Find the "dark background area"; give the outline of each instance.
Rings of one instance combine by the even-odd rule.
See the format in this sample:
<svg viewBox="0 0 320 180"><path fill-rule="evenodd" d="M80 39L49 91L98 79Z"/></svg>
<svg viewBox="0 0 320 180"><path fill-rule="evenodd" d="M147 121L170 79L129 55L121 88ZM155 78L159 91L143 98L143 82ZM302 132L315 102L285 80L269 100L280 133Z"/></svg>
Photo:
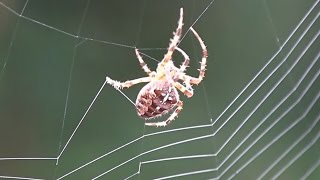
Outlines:
<svg viewBox="0 0 320 180"><path fill-rule="evenodd" d="M87 0L50 1L46 0L0 0L0 177L25 177L45 179L56 179L82 167L63 179L90 179L103 174L100 179L151 179L173 176L184 179L233 178L238 179L276 178L281 179L299 179L309 173L308 179L316 179L320 176L319 125L319 54L319 17L320 7L317 0L214 0L196 0L146 1L119 0L115 1ZM165 53L177 24L180 7L184 7L184 37L179 46L192 58L187 74L197 76L201 51L198 41L188 30L192 25L202 38L208 49L207 70L205 80L198 86L194 86L194 96L189 99L180 93L184 108L178 118L167 127L156 128L144 126L144 121L137 116L135 108L124 96L108 85L104 87L87 114L83 117L89 106L103 84L106 76L121 81L147 76L140 67L134 52L135 47L140 48L150 68L154 70ZM144 83L122 91L133 101ZM177 67L184 59L177 52L173 59ZM80 121L80 127L74 131Z"/></svg>

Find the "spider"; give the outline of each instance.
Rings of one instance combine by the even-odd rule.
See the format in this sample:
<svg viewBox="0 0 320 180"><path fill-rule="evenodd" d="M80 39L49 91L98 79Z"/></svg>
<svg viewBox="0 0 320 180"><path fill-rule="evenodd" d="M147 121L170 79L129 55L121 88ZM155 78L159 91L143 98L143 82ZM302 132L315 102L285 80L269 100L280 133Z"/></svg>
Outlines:
<svg viewBox="0 0 320 180"><path fill-rule="evenodd" d="M180 91L189 98L193 96L193 92L192 85L196 84L197 86L203 79L205 74L206 60L208 55L206 47L204 43L196 31L191 27L190 29L198 40L202 49L202 58L199 71L199 77L193 77L184 73L190 61L188 55L181 49L177 46L180 40L182 34L183 18L183 8L180 8L180 16L176 30L169 46L167 52L161 62L159 62L156 71L151 71L136 48L135 51L137 57L142 68L148 76L122 82L116 81L106 76L106 82L118 90L124 88L128 88L139 83L148 83L139 91L135 104L138 116L146 120L146 121L153 118L159 117L169 112L173 111L166 121L152 122L145 122L145 125L150 126L166 126L175 119L183 108L183 101L180 100L178 90ZM184 61L179 68L174 65L172 59L172 55L176 49L178 51L184 56ZM181 81L185 84L182 84L178 81Z"/></svg>

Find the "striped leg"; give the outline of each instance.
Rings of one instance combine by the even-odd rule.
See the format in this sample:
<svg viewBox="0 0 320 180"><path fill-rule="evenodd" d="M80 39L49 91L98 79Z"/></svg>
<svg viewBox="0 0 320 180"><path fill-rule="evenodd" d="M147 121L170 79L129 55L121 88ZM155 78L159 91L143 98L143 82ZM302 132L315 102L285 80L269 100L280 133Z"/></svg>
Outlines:
<svg viewBox="0 0 320 180"><path fill-rule="evenodd" d="M183 63L182 63L180 67L177 71L177 73L174 78L175 81L177 82L179 78L179 76L181 76L185 75L184 72L188 66L190 61L190 59L188 55L181 49L177 47L176 49L183 55L185 59ZM186 79L184 80L185 88L183 85L179 84L181 83L174 85L189 98L193 96L193 89L190 83L190 78L186 77Z"/></svg>
<svg viewBox="0 0 320 180"><path fill-rule="evenodd" d="M111 85L116 89L119 89L128 88L136 84L141 83L149 82L151 81L151 77L145 77L139 78L132 80L130 80L123 82L118 81L114 80L110 79L112 78L106 77L106 82Z"/></svg>
<svg viewBox="0 0 320 180"><path fill-rule="evenodd" d="M150 75L152 72L142 58L138 50L139 49L135 49L135 52L140 64L140 65L145 72L150 76Z"/></svg>
<svg viewBox="0 0 320 180"><path fill-rule="evenodd" d="M187 69L185 68L189 67L190 59L188 55L181 49L178 47L176 47L176 51L177 49L184 57L184 61L181 65L178 73L182 73Z"/></svg>
<svg viewBox="0 0 320 180"><path fill-rule="evenodd" d="M159 65L162 67L163 67L172 59L172 55L180 40L182 34L183 18L183 8L180 8L180 17L178 21L178 26L175 32L174 31L174 36L171 40L171 42L168 48L168 52L165 55L163 59Z"/></svg>
<svg viewBox="0 0 320 180"><path fill-rule="evenodd" d="M208 55L206 47L204 43L201 38L195 30L191 27L190 29L196 37L198 40L202 49L202 59L200 65L200 67L199 72L200 70L199 76L200 77L196 78L186 75L181 75L183 76L179 78L181 79L185 81L185 80L189 80L191 84L199 84L202 80L204 78L205 74L206 63Z"/></svg>
<svg viewBox="0 0 320 180"><path fill-rule="evenodd" d="M157 126L155 127L164 126L162 127L166 126L173 121L175 117L177 117L179 113L180 113L183 108L183 103L182 101L178 101L177 106L177 108L175 110L170 116L167 120L159 122L149 122L144 124L147 126Z"/></svg>
<svg viewBox="0 0 320 180"><path fill-rule="evenodd" d="M174 83L174 86L183 93L189 98L193 96L193 89L188 81L185 81L186 85L187 86L183 86L181 83L177 82Z"/></svg>

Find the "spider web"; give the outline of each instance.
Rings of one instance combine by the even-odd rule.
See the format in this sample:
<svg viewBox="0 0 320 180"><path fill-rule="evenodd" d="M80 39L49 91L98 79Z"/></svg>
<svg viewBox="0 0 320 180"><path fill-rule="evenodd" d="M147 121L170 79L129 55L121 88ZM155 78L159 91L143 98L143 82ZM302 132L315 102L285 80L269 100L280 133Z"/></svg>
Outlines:
<svg viewBox="0 0 320 180"><path fill-rule="evenodd" d="M173 178L196 179L315 179L320 176L319 132L320 104L319 24L320 6L318 0L214 1L160 2L156 1L123 1L105 2L85 0L71 0L67 2L33 0L19 1L8 1L0 0L0 135L1 139L0 158L0 178L7 179L166 179ZM191 56L191 66L187 74L196 75L201 52L198 42L187 30L192 24L208 46L209 57L206 78L195 90L195 95L190 99L183 97L184 109L176 120L166 128L145 127L142 120L137 117L134 107L126 98L133 100L143 85L138 85L120 93L109 86L105 86L105 75L118 80L125 80L145 76L139 65L134 53L135 46L141 50L148 65L153 69L162 58L177 22L179 7L184 7L184 36L179 46ZM182 57L175 55L174 59L177 64L182 61Z"/></svg>

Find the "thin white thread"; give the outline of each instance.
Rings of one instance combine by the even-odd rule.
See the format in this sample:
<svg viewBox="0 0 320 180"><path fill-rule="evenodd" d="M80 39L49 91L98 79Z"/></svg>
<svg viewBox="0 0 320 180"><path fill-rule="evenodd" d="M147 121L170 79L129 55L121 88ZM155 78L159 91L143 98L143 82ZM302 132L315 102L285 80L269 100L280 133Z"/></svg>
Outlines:
<svg viewBox="0 0 320 180"><path fill-rule="evenodd" d="M182 37L180 41L178 44L178 46L180 42L183 40L190 30L190 28L194 26L200 19L208 9L214 2L216 0L212 0L208 5L207 7L206 5L206 7L198 17L192 24L185 33Z"/></svg>
<svg viewBox="0 0 320 180"><path fill-rule="evenodd" d="M0 2L0 5L7 9L14 14L29 21L40 25L47 28L61 33L68 36L79 39L83 39L87 40L101 43L110 45L123 47L127 48L131 48L133 49L136 47L124 44L117 43L101 40L96 39L88 37L84 37L76 35L70 33L54 27L38 21L18 13L17 12L6 5L4 3Z"/></svg>
<svg viewBox="0 0 320 180"><path fill-rule="evenodd" d="M7 157L5 158L0 158L0 161L11 160L54 160L58 159L55 157L49 158L51 157L46 157L42 158L38 157L31 158L33 157L19 157L21 158L17 157Z"/></svg>
<svg viewBox="0 0 320 180"><path fill-rule="evenodd" d="M280 67L286 60L292 52L297 46L301 40L305 35L314 23L320 14L319 12L318 14L303 33L296 42L285 57L272 71L255 89L238 107L227 119L217 130L217 132L224 127L224 125L228 123L231 118L242 108L245 104L264 84ZM279 50L276 54L280 53L280 51ZM217 118L217 119L221 117L221 115ZM214 121L214 122L215 123L217 120ZM270 62L269 60L268 64ZM230 106L229 104L228 108ZM274 55L273 58L275 57ZM243 92L245 91L240 91ZM251 81L250 82L251 84ZM233 101L234 103L234 100Z"/></svg>
<svg viewBox="0 0 320 180"><path fill-rule="evenodd" d="M66 97L64 110L62 123L61 127L62 125L60 136L59 146L58 150L60 151L62 146L63 130L64 130L66 118L68 105L71 86L72 76L74 68L75 58L76 58L77 50L78 46L85 42L87 40L82 40L78 43L76 43L73 49L73 53L72 62L70 68L70 70L68 80L68 84ZM87 10L89 6L90 2L90 0L88 0L82 17L78 28L77 35L78 37L80 34L81 30L84 20L86 16ZM58 156L56 163L57 166L59 162L59 158Z"/></svg>
<svg viewBox="0 0 320 180"><path fill-rule="evenodd" d="M139 53L145 56L154 61L159 63L160 61L161 60L157 60L157 59L150 56L142 52ZM140 50L140 49L139 48L139 50Z"/></svg>
<svg viewBox="0 0 320 180"><path fill-rule="evenodd" d="M71 171L70 171L62 176L56 179L59 180L74 173L75 172L85 167L86 166L91 164L101 159L106 156L111 154L123 148L124 147L125 147L143 138L145 136L141 136L141 137L135 139L117 148L106 153L101 156L100 156L89 162L83 165L78 167L79 168L74 169Z"/></svg>
<svg viewBox="0 0 320 180"><path fill-rule="evenodd" d="M123 179L127 180L130 179L135 176L139 174L140 171L137 171L137 172ZM140 170L140 169L139 168L139 170Z"/></svg>
<svg viewBox="0 0 320 180"><path fill-rule="evenodd" d="M319 140L320 136L320 131L319 131L316 136L312 139L308 145L307 145L293 158L285 165L282 167L276 175L271 178L274 179L278 179L279 176L290 166L298 159L309 149L314 145L315 145L318 140ZM319 122L320 118L320 116L318 116L316 122ZM312 129L307 130L309 131L309 134Z"/></svg>
<svg viewBox="0 0 320 180"><path fill-rule="evenodd" d="M85 118L87 114L90 110L94 103L104 87L106 83L106 80L105 80L98 92L95 96L91 103L82 117L80 121L69 138L67 142L63 148L60 153L57 157L59 159L63 153L70 142L75 133L76 133L77 129L78 129Z"/></svg>
<svg viewBox="0 0 320 180"><path fill-rule="evenodd" d="M12 36L11 35L11 40L10 42L8 51L2 66L0 73L0 82L4 74L5 69L7 65L7 62L10 56L13 45L13 43L16 37L16 33L19 26L20 21L20 17L21 17L29 1L30 0L27 0L20 14L16 13L15 14L19 16L19 17L15 25ZM12 12L13 10L10 8L7 9ZM3 5L2 1L1 3L0 1L0 5Z"/></svg>
<svg viewBox="0 0 320 180"><path fill-rule="evenodd" d="M278 37L277 31L273 22L273 19L272 19L270 11L268 6L266 0L263 1L267 16L268 20L270 21L271 27L276 40L278 46L281 47L279 36Z"/></svg>
<svg viewBox="0 0 320 180"><path fill-rule="evenodd" d="M217 171L217 169L215 168L213 169L207 169L203 170L195 171L184 173L174 175L161 177L162 178L156 178L153 180L157 180L170 179L180 177L191 175L200 174L212 172Z"/></svg>
<svg viewBox="0 0 320 180"><path fill-rule="evenodd" d="M214 125L225 113L235 102L246 90L255 80L266 68L275 58L282 50L282 49L292 37L296 32L298 29L309 15L313 10L318 3L320 1L318 0L313 5L308 11L305 15L299 22L298 24L294 29L289 35L285 41L279 49L268 61L259 71L253 78L244 88L232 101L224 110L213 122Z"/></svg>
<svg viewBox="0 0 320 180"><path fill-rule="evenodd" d="M29 180L43 180L45 179L41 179L35 178L25 177L11 176L0 176L0 178L9 179L14 179Z"/></svg>
<svg viewBox="0 0 320 180"><path fill-rule="evenodd" d="M314 59L317 60L313 62L309 67L307 71L303 74L302 78L298 82L295 87L293 87L291 91L282 99L280 101L277 105L275 105L273 109L248 133L246 137L243 138L243 139L225 159L221 164L220 166L222 166L227 160L232 155L233 155L236 150L253 134L269 117L286 101L296 90L313 66L315 62L317 62L318 59L320 54ZM249 145L247 147L241 154L237 156L237 157L234 161L234 163L232 163L225 169L227 170L228 169L239 159L265 134L279 121L276 121L270 125L268 129L267 129L258 136L258 138ZM279 120L285 115L299 102L301 98L305 95L306 91L305 92L305 93L300 96L301 97L296 100L296 102L291 105L287 110L287 111L280 116ZM318 77L320 73L320 71L317 72L317 73L306 88L304 88L308 90Z"/></svg>
<svg viewBox="0 0 320 180"><path fill-rule="evenodd" d="M308 135L309 135L311 131L318 123L320 118L320 114L319 114L315 121L311 124L309 129L303 133L300 137L287 148L274 162L263 172L262 173L257 179L261 179L271 170L287 155ZM308 147L307 145L306 147Z"/></svg>
<svg viewBox="0 0 320 180"><path fill-rule="evenodd" d="M306 109L306 111L298 118L294 121L283 131L273 139L270 143L265 146L259 151L251 158L245 163L237 170L237 173L241 171L247 166L261 154L267 149L274 143L290 130L302 120L313 107L313 106L319 98L320 94L319 92L316 97L310 104ZM294 106L290 106L289 109L284 112L277 120L272 123L270 127L269 127L260 135L258 137L254 142L250 144L248 148L250 148L267 132L289 112L300 100L298 100L292 105ZM240 154L239 159L244 153L244 152ZM232 179L233 176L232 176L227 179ZM304 96L303 94L303 96L298 99L300 99ZM220 177L223 175L221 174L219 177ZM306 92L305 90L304 95Z"/></svg>
<svg viewBox="0 0 320 180"><path fill-rule="evenodd" d="M146 161L141 162L141 164L146 164L158 162L168 161L175 160L190 159L199 158L203 158L214 157L217 155L215 154L200 154L198 155L182 156L177 157L173 157L167 158L157 159Z"/></svg>
<svg viewBox="0 0 320 180"><path fill-rule="evenodd" d="M303 180L307 179L315 170L316 169L320 166L320 157L319 157L317 162L313 165L312 165L310 169L308 169L308 171L300 178Z"/></svg>
<svg viewBox="0 0 320 180"><path fill-rule="evenodd" d="M271 89L255 107L249 114L246 118L237 128L229 137L225 142L220 148L218 151L218 153L225 147L234 136L240 129L248 120L264 102L269 96L269 95L273 93L273 92L287 76L295 66L300 60L301 58L309 48L315 41L319 35L320 33L320 31L312 40L303 51L299 56L295 62L291 66L281 78ZM290 95L293 93L300 84L307 74L309 72L312 66L308 68L309 70L309 71L306 71L300 80L299 83L297 83L296 87L292 89L292 91L288 94ZM317 56L312 64L312 65L316 62L317 62L319 55L318 58ZM228 158L225 159L225 160L226 161ZM288 95L287 98L289 97ZM237 149L236 147L235 150ZM249 137L248 135L247 137Z"/></svg>
<svg viewBox="0 0 320 180"><path fill-rule="evenodd" d="M193 138L191 138L184 140L172 143L155 148L144 152L118 165L111 169L110 169L92 179L96 179L103 176L108 173L129 162L137 158L146 154L148 154L152 152L157 151L161 149L178 145L202 139L206 139L214 136L210 135L206 135Z"/></svg>

